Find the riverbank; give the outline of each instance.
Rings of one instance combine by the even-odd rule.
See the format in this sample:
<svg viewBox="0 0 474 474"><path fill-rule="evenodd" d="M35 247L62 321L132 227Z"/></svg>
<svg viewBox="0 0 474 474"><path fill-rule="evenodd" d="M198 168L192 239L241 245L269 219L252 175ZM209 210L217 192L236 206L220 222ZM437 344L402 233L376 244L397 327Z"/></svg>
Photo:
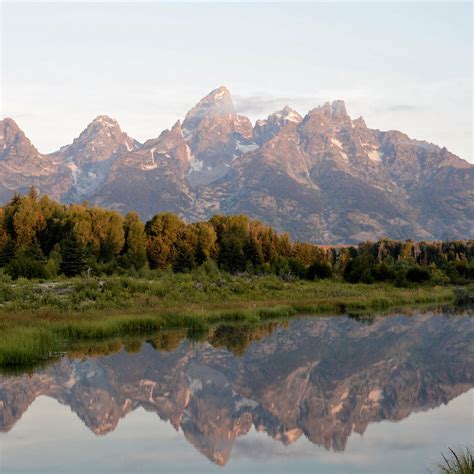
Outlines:
<svg viewBox="0 0 474 474"><path fill-rule="evenodd" d="M29 365L62 351L67 351L71 344L80 341L95 341L113 337L155 333L161 329L186 328L190 333L203 331L211 325L226 322L236 321L254 323L274 318L287 318L296 314L323 314L380 311L398 307L426 304L448 304L454 301L453 288L448 286L420 286L400 288L387 284L351 284L333 280L311 281L297 280L285 281L275 276L236 276L221 274L217 276L162 273L148 279L137 279L129 277L84 278L37 282L19 279L15 282L0 282L0 368Z"/></svg>

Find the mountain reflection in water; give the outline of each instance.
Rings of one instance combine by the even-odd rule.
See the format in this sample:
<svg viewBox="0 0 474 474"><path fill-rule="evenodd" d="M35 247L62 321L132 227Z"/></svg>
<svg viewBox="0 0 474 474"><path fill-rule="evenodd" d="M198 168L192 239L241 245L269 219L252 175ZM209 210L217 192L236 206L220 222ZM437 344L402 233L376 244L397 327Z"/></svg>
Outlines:
<svg viewBox="0 0 474 474"><path fill-rule="evenodd" d="M474 386L474 357L472 347L474 336L474 320L470 317L425 313L413 317L398 315L362 321L347 317L320 317L295 319L285 324L270 323L259 327L219 327L203 341L187 340L182 332L164 333L144 344L130 343L113 354L114 347L108 345L109 355L85 356L79 351L29 375L0 375L0 429L8 432L38 396L47 395L70 407L91 431L100 436L112 432L127 414L140 407L170 422L176 430L181 430L188 441L213 462L222 466L228 462L236 438L248 434L252 426L284 444L291 444L303 436L313 443L337 451L344 450L352 432L364 433L369 423L385 420L398 421L413 413L445 404Z"/></svg>

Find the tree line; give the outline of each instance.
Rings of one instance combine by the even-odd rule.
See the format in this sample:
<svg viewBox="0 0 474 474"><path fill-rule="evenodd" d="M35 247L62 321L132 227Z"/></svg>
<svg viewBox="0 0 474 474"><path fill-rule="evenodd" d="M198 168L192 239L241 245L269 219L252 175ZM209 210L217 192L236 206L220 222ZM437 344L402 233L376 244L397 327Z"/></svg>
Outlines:
<svg viewBox="0 0 474 474"><path fill-rule="evenodd" d="M382 240L345 247L331 247L291 241L287 234L279 234L271 227L242 215L216 215L204 222L187 223L173 213L159 213L146 223L142 222L136 212L130 212L124 216L115 211L84 204L63 205L45 196L40 196L33 187L26 195L15 194L7 204L0 208L0 267L13 278L51 278L62 274L68 277L83 274L106 274L138 272L145 268L178 272L189 272L203 265L214 265L220 270L232 273L273 273L285 278L320 279L338 277L354 283L359 282L390 281L402 285L412 282L462 282L474 279L474 241L428 242Z"/></svg>

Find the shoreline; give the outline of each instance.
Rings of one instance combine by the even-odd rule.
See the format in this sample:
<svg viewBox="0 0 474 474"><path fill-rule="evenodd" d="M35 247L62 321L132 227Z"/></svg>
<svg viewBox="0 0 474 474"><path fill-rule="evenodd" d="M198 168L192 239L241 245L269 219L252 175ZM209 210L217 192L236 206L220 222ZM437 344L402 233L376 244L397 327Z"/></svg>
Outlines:
<svg viewBox="0 0 474 474"><path fill-rule="evenodd" d="M311 282L296 280L286 283L274 277L240 277L226 276L225 280L197 282L187 275L169 275L153 280L139 280L122 277L51 282L20 282L15 289L24 297L0 308L0 368L28 366L49 358L51 354L65 352L77 342L100 341L116 337L129 337L151 334L170 329L186 329L189 335L204 333L210 326L225 323L243 323L256 324L278 319L287 319L297 315L364 314L411 306L453 304L455 286L416 286L409 288L400 288L387 284L349 284L334 280Z"/></svg>

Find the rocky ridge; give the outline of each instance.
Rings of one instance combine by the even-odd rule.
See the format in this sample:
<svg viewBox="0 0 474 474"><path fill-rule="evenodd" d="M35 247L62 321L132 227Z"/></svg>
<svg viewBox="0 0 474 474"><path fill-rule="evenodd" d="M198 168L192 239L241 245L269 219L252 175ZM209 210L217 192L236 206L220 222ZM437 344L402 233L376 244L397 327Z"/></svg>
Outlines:
<svg viewBox="0 0 474 474"><path fill-rule="evenodd" d="M172 211L187 220L207 219L215 213L245 213L290 234L297 239L325 244L350 243L387 236L396 239L450 239L474 237L474 166L451 153L445 148L411 138L398 131L381 131L368 128L363 118L351 119L343 102L339 100L312 109L304 117L288 106L252 126L250 120L236 112L230 93L225 87L219 87L197 103L186 115L183 122L178 121L172 128L141 144L123 132L117 122L106 116L99 116L70 144L49 155L40 154L11 118L0 121L0 199L5 203L15 191L25 192L32 184L41 192L67 203L84 200L121 211L137 210L145 220L160 211Z"/></svg>

